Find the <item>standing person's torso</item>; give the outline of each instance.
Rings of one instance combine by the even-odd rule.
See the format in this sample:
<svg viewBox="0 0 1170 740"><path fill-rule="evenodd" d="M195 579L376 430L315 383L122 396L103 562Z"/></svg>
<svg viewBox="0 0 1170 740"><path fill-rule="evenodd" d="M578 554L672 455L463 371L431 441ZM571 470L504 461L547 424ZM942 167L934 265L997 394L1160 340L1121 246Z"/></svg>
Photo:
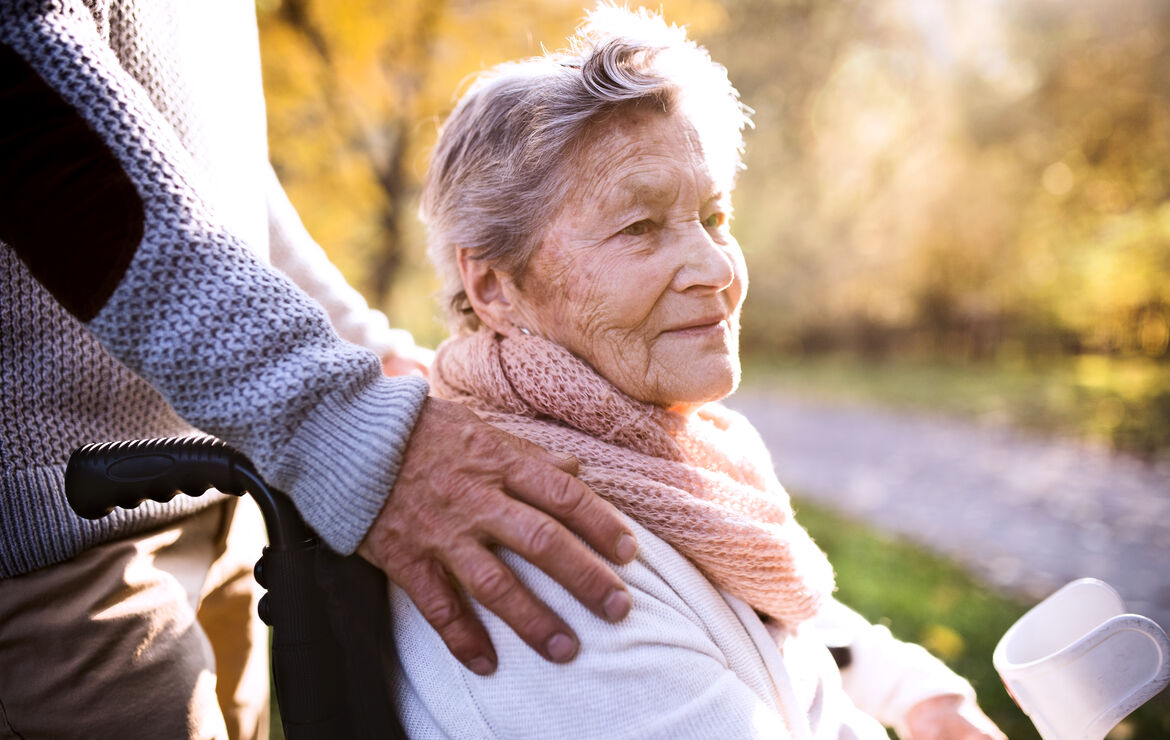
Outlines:
<svg viewBox="0 0 1170 740"><path fill-rule="evenodd" d="M65 310L33 276L11 248L0 243L0 286L5 310L0 311L0 485L0 579L61 560L88 546L209 505L210 501L181 498L166 507L149 503L132 512L119 512L97 523L78 520L64 507L63 466L73 448L88 442L185 434L193 431L149 384L108 354L75 317ZM135 126L145 125L162 132L160 156L186 160L193 182L174 182L175 191L194 189L220 222L266 259L268 234L266 205L267 161L266 130L255 15L252 3L223 0L91 0L87 3L69 2L54 18L60 35L92 51L98 72L141 87L151 104L118 120L85 121L104 142L134 135ZM52 219L55 210L49 203L44 216ZM33 12L18 4L12 13ZM83 234L76 249L86 250Z"/></svg>

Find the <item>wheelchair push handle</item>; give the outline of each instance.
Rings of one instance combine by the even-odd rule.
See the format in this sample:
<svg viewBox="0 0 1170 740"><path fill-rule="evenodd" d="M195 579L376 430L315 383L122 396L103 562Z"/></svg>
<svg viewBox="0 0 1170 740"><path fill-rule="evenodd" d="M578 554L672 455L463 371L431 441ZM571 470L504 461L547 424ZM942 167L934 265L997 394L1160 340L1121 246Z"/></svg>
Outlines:
<svg viewBox="0 0 1170 740"><path fill-rule="evenodd" d="M66 494L70 505L77 514L88 519L99 519L115 508L134 508L147 499L165 504L180 492L197 497L210 488L237 495L243 494L245 487L239 471L251 465L244 456L218 439L208 437L140 440L85 445L72 453L66 469Z"/></svg>
<svg viewBox="0 0 1170 740"><path fill-rule="evenodd" d="M265 483L247 457L224 442L212 437L180 437L92 444L76 449L69 459L65 474L66 497L71 508L85 519L99 519L115 508L134 508L147 499L165 504L181 492L196 497L211 488L233 495L251 494L263 513L270 544L276 548L301 548L311 543L313 536L285 496Z"/></svg>

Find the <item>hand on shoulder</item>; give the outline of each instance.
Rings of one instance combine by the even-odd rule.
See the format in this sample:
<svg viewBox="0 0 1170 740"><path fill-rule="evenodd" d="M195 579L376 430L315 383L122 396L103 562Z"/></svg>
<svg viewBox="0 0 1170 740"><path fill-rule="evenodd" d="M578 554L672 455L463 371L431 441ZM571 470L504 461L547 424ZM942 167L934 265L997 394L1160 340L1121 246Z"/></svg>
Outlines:
<svg viewBox="0 0 1170 740"><path fill-rule="evenodd" d="M358 550L405 592L459 660L478 674L493 672L497 659L486 631L464 599L459 587L510 625L523 640L550 661L565 662L577 653L577 638L566 623L526 589L492 546L503 545L542 569L599 616L614 622L626 616L632 600L619 577L572 532L613 562L626 563L637 554L633 535L617 510L575 477L576 461L557 456L487 424L462 405L428 397L411 436L401 468L388 500Z"/></svg>

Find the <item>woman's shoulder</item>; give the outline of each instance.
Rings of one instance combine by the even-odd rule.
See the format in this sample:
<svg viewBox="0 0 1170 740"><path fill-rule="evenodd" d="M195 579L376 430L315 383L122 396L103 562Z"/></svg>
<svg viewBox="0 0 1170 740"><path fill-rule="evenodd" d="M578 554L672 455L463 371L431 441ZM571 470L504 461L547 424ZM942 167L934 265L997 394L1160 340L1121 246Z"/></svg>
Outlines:
<svg viewBox="0 0 1170 740"><path fill-rule="evenodd" d="M402 592L394 590L395 636L400 655L399 708L407 728L420 735L473 737L648 736L671 734L683 727L695 737L728 734L750 737L756 733L744 731L761 717L779 719L767 671L748 633L726 600L692 564L642 526L631 523L639 542L639 557L632 563L614 568L629 587L634 603L628 618L613 625L592 614L551 578L512 552L502 551L502 557L536 596L562 616L580 637L580 652L570 665L547 663L492 614L474 604L496 647L500 668L490 677L478 677L456 662Z"/></svg>

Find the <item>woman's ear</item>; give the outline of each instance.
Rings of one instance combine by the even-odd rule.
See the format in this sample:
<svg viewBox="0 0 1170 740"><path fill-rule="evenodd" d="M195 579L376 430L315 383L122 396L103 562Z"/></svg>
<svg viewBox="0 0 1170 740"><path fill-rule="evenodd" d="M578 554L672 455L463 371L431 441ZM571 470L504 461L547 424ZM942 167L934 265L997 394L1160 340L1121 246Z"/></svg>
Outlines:
<svg viewBox="0 0 1170 740"><path fill-rule="evenodd" d="M483 323L491 329L502 335L510 335L518 331L514 316L515 310L512 297L515 291L511 275L490 265L487 261L475 258L467 248L457 248L457 260L462 283L472 308Z"/></svg>

